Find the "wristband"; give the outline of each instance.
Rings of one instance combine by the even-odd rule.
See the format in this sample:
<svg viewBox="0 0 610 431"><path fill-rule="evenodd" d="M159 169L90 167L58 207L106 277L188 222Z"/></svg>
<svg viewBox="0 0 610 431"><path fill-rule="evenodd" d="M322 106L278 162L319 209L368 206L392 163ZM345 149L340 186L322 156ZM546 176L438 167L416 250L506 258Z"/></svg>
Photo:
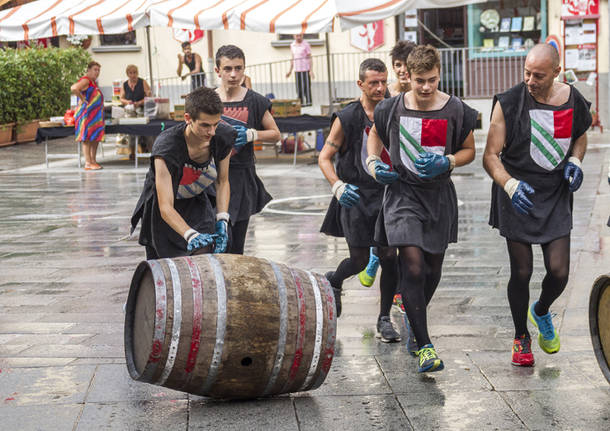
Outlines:
<svg viewBox="0 0 610 431"><path fill-rule="evenodd" d="M252 142L257 140L258 138L258 133L256 129L252 128L246 130L246 134L247 142Z"/></svg>
<svg viewBox="0 0 610 431"><path fill-rule="evenodd" d="M227 212L220 212L216 214L216 219L217 221L222 220L228 222L230 218L229 213Z"/></svg>
<svg viewBox="0 0 610 431"><path fill-rule="evenodd" d="M449 162L449 169L450 171L454 169L456 164L455 156L452 154L450 154L446 156L448 158Z"/></svg>
<svg viewBox="0 0 610 431"><path fill-rule="evenodd" d="M376 178L375 171L375 162L382 159L379 156L375 155L371 155L367 157L365 162L369 171L374 178Z"/></svg>
<svg viewBox="0 0 610 431"><path fill-rule="evenodd" d="M514 178L511 178L505 183L504 188L505 192L508 194L511 200L518 186L520 181Z"/></svg>
<svg viewBox="0 0 610 431"><path fill-rule="evenodd" d="M332 186L331 189L334 196L338 199L339 199L343 192L345 187L345 183L341 180L337 180Z"/></svg>
<svg viewBox="0 0 610 431"><path fill-rule="evenodd" d="M569 157L568 162L570 162L577 166L577 167L581 168L581 160L574 156L570 156L572 157Z"/></svg>
<svg viewBox="0 0 610 431"><path fill-rule="evenodd" d="M188 242L196 235L200 233L191 228L190 228L184 233L183 238Z"/></svg>

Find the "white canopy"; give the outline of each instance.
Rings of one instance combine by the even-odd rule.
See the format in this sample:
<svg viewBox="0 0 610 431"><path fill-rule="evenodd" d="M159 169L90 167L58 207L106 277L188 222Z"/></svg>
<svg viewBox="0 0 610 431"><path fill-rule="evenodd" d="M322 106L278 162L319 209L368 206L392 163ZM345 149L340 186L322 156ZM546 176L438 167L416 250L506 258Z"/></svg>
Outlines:
<svg viewBox="0 0 610 431"><path fill-rule="evenodd" d="M105 34L122 33L147 25L188 29L214 30L219 29L234 29L250 31L293 34L304 32L314 33L332 31L334 22L338 20L342 30L403 13L406 9L451 7L478 2L482 0L208 0L204 1L182 0L155 1L151 0L40 0L0 11L0 41L25 40L72 34Z"/></svg>

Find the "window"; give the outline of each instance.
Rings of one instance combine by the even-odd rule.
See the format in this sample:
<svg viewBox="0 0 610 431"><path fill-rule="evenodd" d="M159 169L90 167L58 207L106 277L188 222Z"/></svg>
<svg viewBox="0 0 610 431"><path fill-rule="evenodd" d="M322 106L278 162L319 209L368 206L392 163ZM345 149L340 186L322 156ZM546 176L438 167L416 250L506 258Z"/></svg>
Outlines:
<svg viewBox="0 0 610 431"><path fill-rule="evenodd" d="M290 34L278 34L277 39L271 42L271 47L289 47L294 40L294 35ZM319 33L304 33L304 39L312 46L324 46L324 40L320 38Z"/></svg>
<svg viewBox="0 0 610 431"><path fill-rule="evenodd" d="M290 41L294 40L294 35L290 34L278 34L278 40L282 41L283 40L290 40ZM319 34L317 33L313 33L309 34L304 34L304 39L307 40L312 40L319 39Z"/></svg>
<svg viewBox="0 0 610 431"><path fill-rule="evenodd" d="M136 35L135 30L129 32L117 34L108 34L100 35L100 46L111 46L132 45L136 45Z"/></svg>

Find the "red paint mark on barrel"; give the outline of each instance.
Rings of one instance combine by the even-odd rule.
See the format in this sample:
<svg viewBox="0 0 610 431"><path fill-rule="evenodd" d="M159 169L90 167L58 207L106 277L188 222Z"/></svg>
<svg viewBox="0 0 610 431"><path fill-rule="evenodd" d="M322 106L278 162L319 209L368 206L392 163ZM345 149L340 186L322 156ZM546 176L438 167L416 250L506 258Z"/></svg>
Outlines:
<svg viewBox="0 0 610 431"><path fill-rule="evenodd" d="M149 362L157 362L160 360L162 349L162 345L161 340L155 340L153 343L150 355L148 361Z"/></svg>
<svg viewBox="0 0 610 431"><path fill-rule="evenodd" d="M192 260L187 257L185 259L188 265L191 276L191 280L193 292L193 327L190 350L187 359L185 370L186 373L191 373L195 366L196 360L200 346L201 326L203 307L202 301L203 303L201 284L198 271Z"/></svg>
<svg viewBox="0 0 610 431"><path fill-rule="evenodd" d="M297 291L297 296L299 312L299 324L297 334L297 344L293 362L290 369L289 376L290 381L294 380L299 369L300 368L303 355L304 337L305 333L306 317L306 309L304 297L304 291L300 277L295 272L291 272L294 278Z"/></svg>

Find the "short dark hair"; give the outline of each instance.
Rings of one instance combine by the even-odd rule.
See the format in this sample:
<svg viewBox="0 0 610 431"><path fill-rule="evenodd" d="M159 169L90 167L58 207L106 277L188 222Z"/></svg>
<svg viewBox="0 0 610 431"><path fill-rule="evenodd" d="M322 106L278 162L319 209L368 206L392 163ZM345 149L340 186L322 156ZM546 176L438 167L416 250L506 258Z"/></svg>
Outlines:
<svg viewBox="0 0 610 431"><path fill-rule="evenodd" d="M392 49L390 53L391 59L393 64L395 60L400 60L406 63L406 61L410 53L417 45L411 41L399 40L396 44Z"/></svg>
<svg viewBox="0 0 610 431"><path fill-rule="evenodd" d="M370 70L383 73L383 72L387 72L387 68L384 62L379 59L375 58L367 58L360 64L359 69L359 80L364 81L366 77L366 71Z"/></svg>
<svg viewBox="0 0 610 431"><path fill-rule="evenodd" d="M102 67L100 66L102 65L95 61L90 61L87 66L87 70L89 70L95 66Z"/></svg>
<svg viewBox="0 0 610 431"><path fill-rule="evenodd" d="M188 41L186 41L182 43L181 46L183 48L190 46L191 46L191 43Z"/></svg>
<svg viewBox="0 0 610 431"><path fill-rule="evenodd" d="M217 51L215 57L215 62L217 67L220 67L220 61L221 57L225 57L231 59L239 58L243 60L245 66L245 55L242 49L234 45L222 45Z"/></svg>
<svg viewBox="0 0 610 431"><path fill-rule="evenodd" d="M196 119L201 112L208 115L217 115L223 113L223 104L219 96L214 89L206 87L200 87L187 94L185 101L185 112L189 114L192 118Z"/></svg>
<svg viewBox="0 0 610 431"><path fill-rule="evenodd" d="M414 48L407 60L407 70L409 74L418 73L425 73L431 71L437 67L440 73L441 61L439 51L431 45L419 45Z"/></svg>

